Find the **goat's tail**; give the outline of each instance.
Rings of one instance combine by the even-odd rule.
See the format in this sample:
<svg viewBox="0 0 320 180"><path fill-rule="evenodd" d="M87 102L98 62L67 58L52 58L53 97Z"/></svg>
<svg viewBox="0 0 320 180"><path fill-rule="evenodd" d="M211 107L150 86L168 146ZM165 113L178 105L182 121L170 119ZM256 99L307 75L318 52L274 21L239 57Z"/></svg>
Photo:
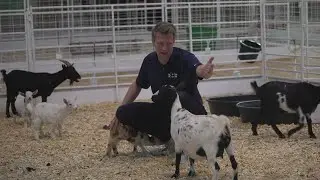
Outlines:
<svg viewBox="0 0 320 180"><path fill-rule="evenodd" d="M3 80L6 84L7 78L6 70L2 69L1 72L1 73L3 77Z"/></svg>
<svg viewBox="0 0 320 180"><path fill-rule="evenodd" d="M228 127L229 130L230 128L230 123L231 125L230 120L227 116L223 115L219 115L218 118L219 116L219 122L223 123L221 125L222 128L220 128L225 130L226 128L223 127ZM224 134L226 133L228 132L224 132Z"/></svg>
<svg viewBox="0 0 320 180"><path fill-rule="evenodd" d="M255 92L257 94L258 94L258 90L259 88L256 81L252 81L251 83L250 81L250 84L252 88Z"/></svg>

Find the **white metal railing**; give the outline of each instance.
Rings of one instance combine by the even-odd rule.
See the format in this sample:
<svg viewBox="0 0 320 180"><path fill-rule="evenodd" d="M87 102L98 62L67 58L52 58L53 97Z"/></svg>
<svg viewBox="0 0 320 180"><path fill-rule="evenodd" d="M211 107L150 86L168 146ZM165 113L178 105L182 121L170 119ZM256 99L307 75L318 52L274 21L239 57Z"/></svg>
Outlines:
<svg viewBox="0 0 320 180"><path fill-rule="evenodd" d="M313 20L309 23L308 2L318 2L314 0L304 1L298 0L287 2L264 3L264 1L231 1L185 2L139 3L103 5L74 5L42 7L31 7L29 0L25 0L24 10L0 10L0 19L11 16L24 16L25 31L0 32L0 49L0 66L8 69L17 67L35 71L59 70L59 62L55 60L56 53L61 54L66 59L75 63L81 74L91 74L82 80L89 81L101 81L105 79L113 79L113 82L98 84L80 84L75 88L115 87L118 94L118 86L126 85L131 81L122 81L122 78L134 78L145 55L153 50L150 28L154 26L155 22L162 20L174 22L178 32L176 42L177 46L188 49L199 57L202 62L206 62L209 56L216 56L215 64L222 66L214 71L218 73L226 72L226 76L212 77L213 79L241 78L262 76L266 79L278 77L270 72L278 71L297 74L293 79L300 80L313 80L320 73L316 72L318 64L310 64L309 60L319 58L320 50L317 39L320 39L320 24ZM261 44L262 52L254 53L239 53L239 41L247 39L254 40ZM241 66L237 56L259 54L256 64ZM13 66L1 59L16 59L21 51L25 58L19 65ZM260 69L260 73L242 74L228 74L227 72L242 72ZM288 69L269 65L270 59L276 59L271 62L277 66L288 65L296 68ZM302 2L298 13L293 6L293 2ZM301 14L300 19L291 14ZM240 62L251 62L250 58ZM222 67L233 63L233 67ZM195 30L199 30L200 38L195 37L199 35ZM124 74L123 71L135 71ZM70 87L58 87L63 90ZM295 61L285 61L291 58ZM201 29L206 26L209 30ZM296 45L292 44L294 38ZM8 38L6 42L2 40Z"/></svg>
<svg viewBox="0 0 320 180"><path fill-rule="evenodd" d="M320 20L317 24L313 19L311 24L308 20L314 16L308 11L310 8L308 3L317 2L316 6L313 7L314 13L320 13L320 3L317 1L312 1L292 0L285 3L278 2L272 3L262 3L263 9L263 15L261 16L264 20L262 27L264 34L262 36L262 40L264 47L262 51L265 57L264 59L271 59L275 57L280 59L285 57L288 60L284 61L279 60L277 61L272 61L273 67L269 65L265 64L263 69L267 72L264 74L265 78L288 78L288 77L297 81L310 81L310 82L320 78L319 73L320 71L319 64L314 63L310 64L311 59L318 58L319 54L312 50L320 47L319 35L319 30L315 29L320 26ZM286 48L281 52L274 52L268 51L267 44L271 45L272 44L278 47L283 47L285 43L283 42L287 42ZM273 31L278 31L276 30L285 32L277 36L271 32ZM292 17L292 14L299 14L300 19ZM273 24L282 24L282 26L276 26L272 27ZM275 72L281 72L281 76L277 76ZM300 4L298 8L294 8L296 4ZM288 68L282 68L284 64ZM289 74L295 74L291 78ZM286 11L279 11L279 9L283 9ZM309 70L317 70L312 72ZM289 76L287 77L280 77L282 76ZM288 67L294 67L291 69ZM315 28L311 30L310 28ZM282 67L275 67L280 66Z"/></svg>

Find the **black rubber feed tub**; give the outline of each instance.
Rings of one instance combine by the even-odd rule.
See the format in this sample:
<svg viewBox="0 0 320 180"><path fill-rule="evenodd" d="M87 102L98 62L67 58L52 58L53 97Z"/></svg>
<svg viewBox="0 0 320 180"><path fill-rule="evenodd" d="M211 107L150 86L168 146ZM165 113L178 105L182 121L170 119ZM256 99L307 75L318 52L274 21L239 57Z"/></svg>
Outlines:
<svg viewBox="0 0 320 180"><path fill-rule="evenodd" d="M236 104L238 105L236 105L240 113L240 116L241 120L243 123L252 122L256 120L258 120L258 124L269 124L265 121L271 121L269 120L264 118L260 113L261 108L260 107L261 103L260 100L250 100L248 101L243 101ZM297 114L293 114L282 111L279 117L276 121L276 124L288 124L297 123L299 119L298 115Z"/></svg>
<svg viewBox="0 0 320 180"><path fill-rule="evenodd" d="M258 99L256 95L239 95L235 96L231 96L219 97L215 97L207 99L207 100L211 114L215 114L220 115L222 114L228 116L233 116L240 117L240 114L236 104L242 101L252 100L256 100Z"/></svg>
<svg viewBox="0 0 320 180"><path fill-rule="evenodd" d="M241 41L240 42L240 48L239 53L247 53L251 52L253 53L257 53L261 51L261 44L257 42L250 40L246 40L248 39ZM258 56L258 54L247 54L245 55L240 55L237 57L241 60L256 60ZM254 61L251 61L247 63L254 63Z"/></svg>

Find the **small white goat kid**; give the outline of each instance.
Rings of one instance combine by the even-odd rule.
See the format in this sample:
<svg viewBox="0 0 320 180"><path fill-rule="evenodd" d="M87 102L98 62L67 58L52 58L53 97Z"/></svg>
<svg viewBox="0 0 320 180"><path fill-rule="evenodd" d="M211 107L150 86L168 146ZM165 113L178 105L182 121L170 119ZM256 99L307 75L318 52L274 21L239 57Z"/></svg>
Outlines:
<svg viewBox="0 0 320 180"><path fill-rule="evenodd" d="M24 127L26 128L31 126L31 120L32 112L29 110L32 110L32 107L35 106L36 102L34 98L33 98L38 92L38 90L33 91L35 92L27 91L25 93L21 92L19 92L19 96L20 95L24 97L23 102L23 107L22 105L18 105L20 101L16 101L16 105L17 107L18 113L22 114L21 115L24 119Z"/></svg>
<svg viewBox="0 0 320 180"><path fill-rule="evenodd" d="M188 176L195 176L194 163L195 159L202 159L206 158L213 171L213 180L217 179L220 168L216 160L217 157L223 157L224 148L226 150L228 155L233 169L233 180L238 180L238 166L234 156L234 151L231 136L230 121L226 116L206 115L194 115L182 107L176 90L173 86L165 85L159 90L158 94L154 95L153 98L164 98L171 102L172 102L171 117L171 135L175 145L176 161L176 170L172 177L178 178L180 174L180 167L181 155L184 154L189 157L190 165Z"/></svg>
<svg viewBox="0 0 320 180"><path fill-rule="evenodd" d="M62 127L64 119L71 113L73 109L77 108L77 106L75 103L77 96L73 101L63 98L63 100L64 104L57 104L45 102L41 102L39 103L31 109L29 108L32 106L28 106L29 111L32 111L32 127L34 131L34 137L37 141L39 138L39 131L41 136L42 134L43 136L42 126L43 124L47 124L51 125L51 129L50 134L52 138L56 138L55 130L58 130L58 136L61 136Z"/></svg>

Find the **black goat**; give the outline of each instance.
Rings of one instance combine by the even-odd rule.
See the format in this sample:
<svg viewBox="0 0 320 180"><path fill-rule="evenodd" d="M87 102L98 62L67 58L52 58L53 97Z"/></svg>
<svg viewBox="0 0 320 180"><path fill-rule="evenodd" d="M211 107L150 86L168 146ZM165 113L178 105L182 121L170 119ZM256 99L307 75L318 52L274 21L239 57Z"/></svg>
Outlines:
<svg viewBox="0 0 320 180"><path fill-rule="evenodd" d="M74 82L78 82L81 77L72 64L65 60L59 60L64 63L61 70L55 73L47 73L45 72L37 73L21 70L13 70L6 75L6 70L1 70L2 76L7 88L6 114L7 118L11 117L9 110L11 104L12 113L16 115L20 116L17 111L15 105L15 101L19 91L20 92L25 93L27 90L32 92L38 89L38 93L33 97L35 98L41 96L43 102L47 102L47 97L50 96L55 88L67 79L71 80L70 81L70 86Z"/></svg>
<svg viewBox="0 0 320 180"><path fill-rule="evenodd" d="M299 117L299 121L298 126L288 131L288 137L295 133L303 128L304 124L304 119L306 119L308 126L308 131L310 138L316 138L312 130L312 122L311 115L315 110L320 101L320 87L318 87L309 83L305 82L292 83L276 81L267 82L260 87L259 88L255 80L251 84L252 87L261 101L261 113L262 117L266 118L267 124L271 125L273 129L277 134L281 138L286 138L276 126L276 121L280 114L281 110L285 111L289 113L297 113ZM258 122L254 121L256 122L252 122L252 129L253 135L257 135L257 126Z"/></svg>

